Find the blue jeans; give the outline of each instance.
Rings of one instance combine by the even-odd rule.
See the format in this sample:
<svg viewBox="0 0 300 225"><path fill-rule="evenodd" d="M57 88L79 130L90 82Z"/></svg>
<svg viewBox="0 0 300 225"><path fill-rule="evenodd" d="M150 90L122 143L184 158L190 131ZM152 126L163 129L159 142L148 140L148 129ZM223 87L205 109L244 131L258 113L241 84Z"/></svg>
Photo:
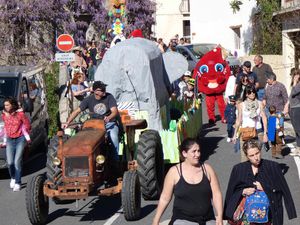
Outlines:
<svg viewBox="0 0 300 225"><path fill-rule="evenodd" d="M112 158L117 161L119 160L119 154L118 156L119 150L119 128L116 122L109 122L105 124L106 129L109 137L110 137L111 141L114 146L114 150Z"/></svg>
<svg viewBox="0 0 300 225"><path fill-rule="evenodd" d="M235 124L233 123L227 123L227 130L228 136L229 138L233 138L235 129L234 129L233 125Z"/></svg>
<svg viewBox="0 0 300 225"><path fill-rule="evenodd" d="M7 138L7 142L6 153L8 167L9 173L11 178L16 180L15 183L17 184L21 184L22 170L22 160L24 149L25 144L25 140L24 136L20 136L22 137L14 138Z"/></svg>
<svg viewBox="0 0 300 225"><path fill-rule="evenodd" d="M257 90L258 100L262 101L265 94L265 90L266 89L262 88Z"/></svg>

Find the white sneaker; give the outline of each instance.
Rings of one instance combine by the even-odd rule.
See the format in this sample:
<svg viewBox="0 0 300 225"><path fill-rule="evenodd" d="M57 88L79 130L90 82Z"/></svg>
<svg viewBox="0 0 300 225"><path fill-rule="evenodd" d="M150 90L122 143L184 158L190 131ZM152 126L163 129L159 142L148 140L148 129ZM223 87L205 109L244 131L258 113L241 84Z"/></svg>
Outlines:
<svg viewBox="0 0 300 225"><path fill-rule="evenodd" d="M10 184L10 188L12 188L13 189L15 185L15 179L11 179Z"/></svg>
<svg viewBox="0 0 300 225"><path fill-rule="evenodd" d="M300 150L296 149L292 149L290 153L288 154L291 156L299 156L300 154Z"/></svg>
<svg viewBox="0 0 300 225"><path fill-rule="evenodd" d="M15 184L14 188L13 186L13 191L16 192L21 190L21 186L19 184Z"/></svg>
<svg viewBox="0 0 300 225"><path fill-rule="evenodd" d="M227 140L228 143L231 142L231 138L228 137Z"/></svg>

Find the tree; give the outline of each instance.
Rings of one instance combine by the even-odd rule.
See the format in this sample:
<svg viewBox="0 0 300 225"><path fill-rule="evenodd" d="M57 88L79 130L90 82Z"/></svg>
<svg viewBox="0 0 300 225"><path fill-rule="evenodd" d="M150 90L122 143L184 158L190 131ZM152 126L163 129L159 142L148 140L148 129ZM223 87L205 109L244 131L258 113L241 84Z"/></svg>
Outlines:
<svg viewBox="0 0 300 225"><path fill-rule="evenodd" d="M44 1L36 0L2 0L0 3L0 22L1 26L0 33L0 43L1 49L0 58L3 64L24 64L30 62L34 63L43 58L48 58L50 52L53 52L55 40L55 29L59 28L63 29L64 24L70 20L69 15L64 11L64 6L68 0L48 0Z"/></svg>
<svg viewBox="0 0 300 225"><path fill-rule="evenodd" d="M282 41L281 26L281 22L273 18L273 13L280 10L280 0L257 0L257 12L253 16L252 20L253 24L253 39L252 54L281 54L282 50ZM231 0L230 5L234 13L239 10L242 5L242 1L237 0Z"/></svg>
<svg viewBox="0 0 300 225"><path fill-rule="evenodd" d="M56 38L59 34L66 33L73 35L76 44L84 47L86 40L86 35L87 29L91 26L95 27L96 32L95 36L107 33L112 24L112 22L108 15L108 10L105 8L108 0L0 0L0 22L1 26L0 33L0 46L2 51L0 53L0 64L22 64L35 63L43 59L47 60L51 59L56 51L55 42ZM145 35L149 37L151 33L151 27L154 23L153 13L155 4L150 0L127 0L126 5L126 14L125 33L126 35L136 28L142 29Z"/></svg>
<svg viewBox="0 0 300 225"><path fill-rule="evenodd" d="M141 29L146 37L150 37L151 33L152 33L151 28L155 23L155 18L154 20L153 14L155 11L155 4L153 1L149 0L127 0L126 5L126 14L127 23L125 26L125 33L129 34L132 30L137 29Z"/></svg>

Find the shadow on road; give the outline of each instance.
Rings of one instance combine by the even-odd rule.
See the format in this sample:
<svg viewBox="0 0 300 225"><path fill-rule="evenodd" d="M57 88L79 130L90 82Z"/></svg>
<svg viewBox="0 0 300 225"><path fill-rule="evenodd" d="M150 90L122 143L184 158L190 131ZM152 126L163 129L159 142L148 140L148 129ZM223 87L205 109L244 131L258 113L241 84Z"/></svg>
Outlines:
<svg viewBox="0 0 300 225"><path fill-rule="evenodd" d="M201 132L199 139L201 147L201 161L206 161L209 157L211 155L215 153L215 149L219 148L218 147L218 143L224 138L222 137L216 137L218 136L212 137L206 137L207 134L212 132L219 131L220 128L214 126L216 126L215 124L211 125L207 123L205 124L203 124Z"/></svg>
<svg viewBox="0 0 300 225"><path fill-rule="evenodd" d="M49 214L48 217L47 223L49 223L55 220L60 217L64 216L65 214L68 210L67 208L61 208L63 209L59 209Z"/></svg>
<svg viewBox="0 0 300 225"><path fill-rule="evenodd" d="M41 170L41 169L45 168L47 158L45 153L40 153L33 157L24 164L23 171L23 176L31 175L32 174L36 172Z"/></svg>
<svg viewBox="0 0 300 225"><path fill-rule="evenodd" d="M97 200L91 203L88 208L91 209L84 214L85 215L81 214L82 218L81 217L80 221L89 221L106 220L116 213L121 207L121 198L119 193L118 195L107 197L103 196L97 197ZM76 216L76 211L75 214Z"/></svg>
<svg viewBox="0 0 300 225"><path fill-rule="evenodd" d="M157 204L150 204L148 205L147 205L143 207L142 206L141 213L141 218L139 219L142 219L146 217L157 208Z"/></svg>
<svg viewBox="0 0 300 225"><path fill-rule="evenodd" d="M201 151L201 159L199 159L203 162L209 159L209 156L215 153L215 150L219 147L218 143L224 138L222 137L205 137L200 139Z"/></svg>

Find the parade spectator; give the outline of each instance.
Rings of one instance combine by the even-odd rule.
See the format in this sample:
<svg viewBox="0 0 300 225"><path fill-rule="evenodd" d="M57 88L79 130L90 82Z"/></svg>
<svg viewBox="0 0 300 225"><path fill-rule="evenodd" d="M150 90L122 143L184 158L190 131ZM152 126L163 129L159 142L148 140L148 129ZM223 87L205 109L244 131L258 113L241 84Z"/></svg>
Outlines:
<svg viewBox="0 0 300 225"><path fill-rule="evenodd" d="M268 140L270 141L271 145L272 154L272 158L282 158L282 153L281 155L282 147L282 146L284 142L283 138L284 126L284 118L282 113L278 113L276 107L272 105L269 108L268 127Z"/></svg>
<svg viewBox="0 0 300 225"><path fill-rule="evenodd" d="M234 95L235 95L235 91L236 87L235 88L236 80L236 76L238 75L239 71L239 66L237 65L238 66L233 66L231 70L231 74L228 80L226 85L226 89L224 95L226 105L228 102L229 104L229 96Z"/></svg>
<svg viewBox="0 0 300 225"><path fill-rule="evenodd" d="M294 129L296 136L296 141L297 147L295 151L290 153L290 155L295 156L300 156L300 107L300 70L296 69L293 74L292 77L291 85L292 89L289 98L289 113L292 125Z"/></svg>
<svg viewBox="0 0 300 225"><path fill-rule="evenodd" d="M254 58L254 62L255 66L253 68L253 72L257 75L259 86L258 84L257 90L258 94L258 98L261 102L263 99L263 95L264 97L265 91L264 91L267 81L265 80L267 80L266 76L267 72L273 72L271 66L265 63L263 63L263 57L260 55L256 55Z"/></svg>
<svg viewBox="0 0 300 225"><path fill-rule="evenodd" d="M103 47L102 49L99 56L101 63L105 54L108 50L110 48L110 44L107 40L105 43L104 49Z"/></svg>
<svg viewBox="0 0 300 225"><path fill-rule="evenodd" d="M172 199L172 195L174 194L173 214L169 224L179 225L180 224L194 224L207 225L212 224L221 225L223 224L222 215L223 211L222 200L222 196L217 176L211 166L205 163L200 163L200 158L201 154L200 150L200 146L196 140L188 138L181 143L179 148L180 154L182 158L182 162L170 168L166 176L162 193L160 198L155 216L151 225L159 225L160 220L163 213ZM215 207L216 217L214 215L212 204ZM213 223L209 222L209 221L216 219Z"/></svg>
<svg viewBox="0 0 300 225"><path fill-rule="evenodd" d="M177 80L172 83L172 91L174 95L175 95L178 100L183 100L184 96L184 92L188 90L187 83L191 77L192 76L190 71L186 71L182 76L181 78Z"/></svg>
<svg viewBox="0 0 300 225"><path fill-rule="evenodd" d="M267 80L267 84L265 90L265 94L263 98L263 103L266 108L267 116L269 115L268 111L270 106L275 106L276 109L278 113L282 113L287 114L288 112L288 96L286 88L284 85L276 80L276 75L272 72L267 72L266 74Z"/></svg>
<svg viewBox="0 0 300 225"><path fill-rule="evenodd" d="M238 102L241 102L243 98L246 87L249 86L249 82L248 78L246 74L243 74L239 82L237 83L235 93L236 97Z"/></svg>
<svg viewBox="0 0 300 225"><path fill-rule="evenodd" d="M227 123L227 132L228 136L227 138L227 142L231 142L234 134L234 125L236 121L236 99L235 95L230 95L229 98L229 102L226 106L224 116L225 114L225 119Z"/></svg>
<svg viewBox="0 0 300 225"><path fill-rule="evenodd" d="M94 81L94 76L96 71L95 66L94 66L92 61L90 61L88 65L88 72L87 70L88 80L90 81Z"/></svg>
<svg viewBox="0 0 300 225"><path fill-rule="evenodd" d="M162 38L159 38L157 42L157 45L161 52L162 53L164 53L167 49L167 47L165 43L164 43Z"/></svg>
<svg viewBox="0 0 300 225"><path fill-rule="evenodd" d="M224 217L227 219L233 220L233 216L235 211L242 200L245 197L251 196L255 191L264 191L270 203L269 208L269 219L268 223L259 223L262 224L283 225L283 209L282 198L283 198L289 219L296 218L297 216L295 206L287 183L282 173L282 170L279 164L275 162L261 158L261 148L256 140L250 139L243 144L242 148L247 158L247 162L240 163L234 166L232 170L228 184L225 200L224 211ZM242 217L243 224L249 224L246 213L244 213Z"/></svg>
<svg viewBox="0 0 300 225"><path fill-rule="evenodd" d="M233 138L233 142L237 141L236 140L238 130L241 132L241 128L253 128L256 132L256 138L258 138L265 143L268 142L267 133L267 120L262 102L257 99L257 94L256 90L254 86L247 86L244 92L243 101L237 105L238 112L236 122L236 127L235 132ZM241 162L246 161L246 157L243 151L241 151ZM243 138L240 138L240 146L243 146Z"/></svg>
<svg viewBox="0 0 300 225"><path fill-rule="evenodd" d="M194 93L195 79L191 78L190 78L187 83L187 90L186 90L183 92L184 96L188 99L193 99L194 97Z"/></svg>
<svg viewBox="0 0 300 225"><path fill-rule="evenodd" d="M73 96L78 100L81 101L86 97L88 91L89 92L90 90L91 89L84 85L85 77L83 73L78 72L74 74L74 77L71 82L71 88Z"/></svg>
<svg viewBox="0 0 300 225"><path fill-rule="evenodd" d="M4 109L2 115L2 119L4 123L5 134L7 138L6 149L6 157L8 166L8 170L11 178L10 184L10 188L14 191L20 191L21 189L22 165L24 148L25 146L25 135L29 134L31 128L29 119L28 119L23 111L19 109L19 105L16 99L12 98L8 98L4 100ZM28 141L30 142L30 138Z"/></svg>
<svg viewBox="0 0 300 225"><path fill-rule="evenodd" d="M253 72L251 70L251 62L249 61L245 61L243 64L242 68L242 72L241 73L237 75L236 82L236 86L235 91L237 87L237 86L240 82L241 79L246 76L248 80L248 85L252 85L256 88L258 88L258 82L257 75Z"/></svg>
<svg viewBox="0 0 300 225"><path fill-rule="evenodd" d="M97 50L95 41L91 41L93 42L89 42L90 45L88 49L88 52L91 59L96 70L97 63L97 61L96 57L98 53L98 50Z"/></svg>
<svg viewBox="0 0 300 225"><path fill-rule="evenodd" d="M83 72L85 72L87 69L87 65L85 60L82 55L82 48L78 46L73 48L73 52L75 53L75 60L71 62L70 61L70 65L71 69L78 68Z"/></svg>
<svg viewBox="0 0 300 225"><path fill-rule="evenodd" d="M178 46L179 45L185 45L186 43L186 41L184 37L183 37L181 38L180 38Z"/></svg>
<svg viewBox="0 0 300 225"><path fill-rule="evenodd" d="M105 124L106 130L114 147L113 158L114 162L117 162L119 159L118 153L119 147L119 129L117 121L118 114L117 104L115 98L111 94L106 92L106 84L100 81L95 81L92 87L94 94L90 95L84 99L80 104L78 108L74 110L68 119L67 122L63 124L62 128L64 129L68 127L68 126L77 116L79 114L89 108L90 117L94 119L100 119L104 120Z"/></svg>

